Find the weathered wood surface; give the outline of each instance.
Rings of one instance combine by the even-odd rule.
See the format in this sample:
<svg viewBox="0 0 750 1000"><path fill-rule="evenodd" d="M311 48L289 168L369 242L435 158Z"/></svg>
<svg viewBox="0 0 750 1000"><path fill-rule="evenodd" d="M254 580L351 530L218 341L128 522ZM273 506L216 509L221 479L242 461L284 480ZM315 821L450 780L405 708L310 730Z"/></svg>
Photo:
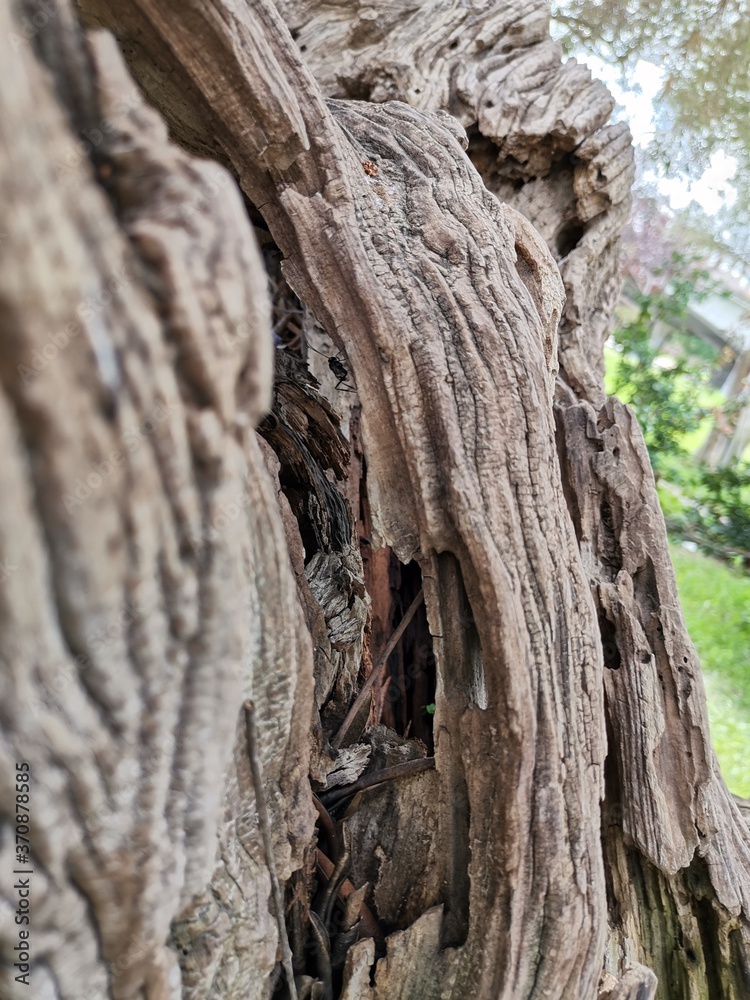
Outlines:
<svg viewBox="0 0 750 1000"><path fill-rule="evenodd" d="M685 628L648 455L632 412L613 399L597 413L561 387L557 412L563 477L587 573L596 587L604 652L606 705L609 745L606 795L603 812L604 846L610 890L617 903L617 920L611 920L610 948L638 959L657 973L664 996L694 997L721 995L741 998L747 991L750 936L746 915L750 910L750 837L737 805L722 780L709 738L705 696L698 659Z"/></svg>
<svg viewBox="0 0 750 1000"><path fill-rule="evenodd" d="M306 316L343 348L359 393L335 401L353 438L349 466L333 413L302 375L278 379L273 415L251 431L270 405L269 304L245 209L228 174L175 148L124 72L110 38L93 36L91 72L69 7L20 49L2 36L24 99L3 104L1 185L18 207L36 203L38 224L13 211L3 253L2 300L14 331L0 365L6 408L8 511L0 519L3 549L24 568L3 583L8 658L2 702L9 747L39 765L38 855L46 870L44 997L269 997L277 940L239 715L244 696L256 699L280 874L294 877L293 923L308 918L313 813L307 775L322 785L335 763L326 738L372 653L356 528L364 464L371 539L422 570L437 676L434 771L363 794L346 824L356 839L354 880L374 879L372 898L388 936L386 958L377 958L379 930L349 949L340 989L345 997L639 998L659 997L742 996L748 987L748 831L720 781L708 742L701 678L682 623L646 455L627 410L604 402L601 349L617 290L617 235L627 212L632 160L627 130L606 124L612 99L580 66L562 67L541 4L278 4L306 61L271 3L80 2L87 24L112 29L138 83L183 147L227 165L284 258L283 271ZM125 292L96 309L80 335L26 385L15 370L74 310L122 264L134 267ZM59 507L64 484L83 478L166 400L175 409L85 501L85 515ZM85 127L97 176L80 153L61 184L53 171L74 138ZM138 599L140 610L94 656L90 637ZM36 699L34 729L14 723L28 698ZM556 435L551 402L559 362Z"/></svg>
<svg viewBox="0 0 750 1000"><path fill-rule="evenodd" d="M534 223L558 261L567 296L559 333L559 364L566 381L597 407L603 405L603 345L620 288L618 238L629 212L634 163L627 126L606 124L615 103L605 86L574 60L561 62L561 48L550 39L545 5L513 2L478 4L446 0L400 4L374 2L357 6L324 4L316 0L281 0L279 8L325 95L380 102L398 99L423 110L447 110L469 129L469 152L488 188Z"/></svg>
<svg viewBox="0 0 750 1000"><path fill-rule="evenodd" d="M435 117L402 105L324 105L270 9L260 5L235 22L231 35L206 13L202 37L229 74L235 72L246 36L289 65L290 78L304 84L298 102L310 148L287 165L286 150L304 145L304 134L287 135L282 158L269 145L260 157L252 131L279 135L269 77L256 75L261 95L249 109L210 107L222 120L226 152L253 202L272 189L272 201L260 203L272 234L288 256L287 279L324 325L343 339L359 390L369 490L377 534L405 561L416 557L432 582L426 588L428 612L435 633L450 637L438 644L437 757L443 807L450 820L441 827L445 920L428 948L435 954L444 942L455 947L443 960L455 969L455 990L483 996L517 996L561 987L568 996L593 996L600 973L605 907L598 841L603 752L600 663L592 610L557 476L551 413L551 369L562 295L554 263L528 223L490 197L462 152L460 128L447 117ZM425 995L439 995L446 982L438 964L420 970ZM462 603L475 622L468 631L450 625ZM214 95L199 71L190 82L201 91L203 109ZM508 795L493 795L497 770L508 778ZM559 948L571 925L578 929L574 945ZM363 160L379 164L377 178L363 170Z"/></svg>
<svg viewBox="0 0 750 1000"><path fill-rule="evenodd" d="M12 44L17 31L4 4L0 13L3 77L0 120L0 190L5 208L0 272L3 336L2 367L3 498L0 545L12 573L3 574L0 603L2 622L2 775L13 775L14 759L29 761L32 775L33 987L18 985L4 949L0 983L2 997L155 997L265 994L275 962L275 933L240 714L243 697L252 696L258 707L279 867L285 880L299 865L314 824L308 781L308 734L313 684L311 646L295 593L276 498L252 429L270 403L272 358L265 274L239 194L223 167L194 160L168 142L164 124L142 101L110 36L90 40L96 79L68 60L67 68L92 109L85 126L100 162L100 184L71 130L63 108L30 43ZM53 64L82 43L81 35L53 20L37 44ZM2 841L2 896L14 899L10 836ZM3 943L18 940L11 920L3 926Z"/></svg>

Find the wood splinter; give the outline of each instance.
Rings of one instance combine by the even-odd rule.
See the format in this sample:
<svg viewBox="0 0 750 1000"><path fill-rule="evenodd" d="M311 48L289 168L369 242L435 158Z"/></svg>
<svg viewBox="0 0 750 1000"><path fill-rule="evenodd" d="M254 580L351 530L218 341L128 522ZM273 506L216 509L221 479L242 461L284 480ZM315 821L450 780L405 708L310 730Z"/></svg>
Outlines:
<svg viewBox="0 0 750 1000"><path fill-rule="evenodd" d="M273 852L270 819L265 799L254 706L253 700L247 699L243 705L245 719L246 741L259 818L259 822L271 883L282 955L282 961L291 1000L298 1000L293 969L293 961L285 921L283 900Z"/></svg>
<svg viewBox="0 0 750 1000"><path fill-rule="evenodd" d="M321 799L327 808L342 800L358 792L392 780L421 773L435 768L435 757L426 757L407 761L364 775L350 785L334 789L327 793L321 793Z"/></svg>

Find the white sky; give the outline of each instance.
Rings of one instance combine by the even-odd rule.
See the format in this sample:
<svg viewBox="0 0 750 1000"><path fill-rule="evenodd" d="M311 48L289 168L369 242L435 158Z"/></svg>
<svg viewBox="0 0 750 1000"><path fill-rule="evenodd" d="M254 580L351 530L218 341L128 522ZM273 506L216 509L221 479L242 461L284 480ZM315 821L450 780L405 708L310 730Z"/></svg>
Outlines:
<svg viewBox="0 0 750 1000"><path fill-rule="evenodd" d="M595 78L601 79L609 88L620 108L615 112L617 118L628 121L635 144L645 147L654 136L653 102L659 91L663 77L663 71L653 64L645 61L639 61L637 65L632 90L624 90L619 84L617 70L592 55L577 59L589 66ZM716 213L724 202L731 207L737 194L730 182L737 170L737 161L720 150L711 155L709 166L700 179L691 181L684 177L666 178L649 171L644 179L656 181L657 187L669 200L670 205L676 209L684 208L694 199L710 215Z"/></svg>

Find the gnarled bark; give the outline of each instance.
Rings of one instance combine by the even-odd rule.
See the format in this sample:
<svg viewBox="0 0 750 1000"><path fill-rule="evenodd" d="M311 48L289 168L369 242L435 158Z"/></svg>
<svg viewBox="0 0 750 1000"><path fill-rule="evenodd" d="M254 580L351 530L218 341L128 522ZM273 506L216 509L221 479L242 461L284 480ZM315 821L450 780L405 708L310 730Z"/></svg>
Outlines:
<svg viewBox="0 0 750 1000"><path fill-rule="evenodd" d="M1 189L8 204L2 253L4 499L1 548L13 571L2 579L2 774L14 775L14 759L31 765L32 995L75 997L208 995L212 979L234 992L264 994L276 958L273 922L240 713L243 696L253 696L262 717L263 749L279 864L285 879L299 866L314 823L307 778L312 668L311 646L293 586L276 499L251 426L268 408L272 370L265 274L236 187L222 167L190 158L169 143L159 116L145 106L110 36L93 37L85 50L80 32L51 22L37 48L65 61L70 49L81 53L77 83L97 112L85 127L107 131L97 178L75 142L63 107L30 44L11 45L14 28L3 9L4 68L14 86L3 88ZM11 960L1 968L3 996L29 996ZM13 900L13 841L3 839L3 897ZM9 926L4 941L19 940Z"/></svg>
<svg viewBox="0 0 750 1000"><path fill-rule="evenodd" d="M699 667L683 625L647 456L629 411L603 397L601 348L617 292L617 238L627 212L632 160L627 129L606 125L612 100L581 66L561 63L541 6L429 4L208 3L79 3L87 27L112 30L139 87L128 78L111 35L82 33L66 5L28 44L8 46L21 97L4 109L0 189L13 195L0 293L8 336L1 363L9 497L0 536L14 573L2 577L4 774L14 753L32 763L35 799L33 857L44 872L34 931L45 950L33 973L44 996L268 997L278 977L277 936L241 721L242 699L253 696L261 723L260 752L301 991L337 990L344 997L740 997L748 982L748 831L721 780L710 748ZM404 653L375 697L376 717L392 688L401 690L400 736L375 727L365 747L359 718L338 761L330 741L386 636L421 584L426 606L409 627L407 648L436 704L429 749L407 738L416 708ZM340 348L357 393L322 395L290 351L279 357L271 401L270 304L249 214L274 281L276 334L296 315L299 343ZM364 765L391 779L360 792L342 819L334 811L342 780L355 780ZM342 877L351 854L350 912L332 920L325 881ZM310 776L334 818L319 804L318 839L337 859L315 854ZM52 357L46 339L78 312L79 328ZM90 143L61 178L54 171L81 130ZM111 300L88 300L118 274L126 276ZM174 145L138 87L168 123ZM17 990L7 965L3 989Z"/></svg>

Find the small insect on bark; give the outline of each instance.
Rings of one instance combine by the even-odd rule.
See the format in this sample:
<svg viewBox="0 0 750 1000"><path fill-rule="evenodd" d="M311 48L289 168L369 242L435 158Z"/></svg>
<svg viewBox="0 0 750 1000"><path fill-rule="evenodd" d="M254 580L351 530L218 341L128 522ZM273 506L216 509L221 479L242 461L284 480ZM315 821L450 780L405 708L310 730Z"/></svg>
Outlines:
<svg viewBox="0 0 750 1000"><path fill-rule="evenodd" d="M335 387L336 390L348 392L357 392L356 388L346 383L350 374L346 366L340 356L343 352L339 351L335 356L329 356L318 350L308 343L308 348L326 358L330 369L337 380Z"/></svg>

